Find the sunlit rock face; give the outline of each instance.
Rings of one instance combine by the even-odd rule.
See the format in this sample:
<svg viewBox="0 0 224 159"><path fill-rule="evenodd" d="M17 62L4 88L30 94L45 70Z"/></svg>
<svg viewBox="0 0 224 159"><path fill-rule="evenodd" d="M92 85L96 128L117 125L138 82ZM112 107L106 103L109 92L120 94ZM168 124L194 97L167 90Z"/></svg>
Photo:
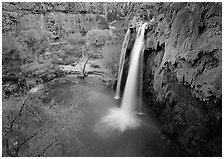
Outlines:
<svg viewBox="0 0 224 159"><path fill-rule="evenodd" d="M222 62L221 58L222 50L222 45L221 41L222 35L221 25L222 11L221 3L161 3L159 6L155 5L155 22L147 29L146 42L146 47L144 61L144 71L143 93L148 104L158 115L162 123L162 127L163 131L176 140L183 150L181 155L206 156L217 156L221 155L221 141L221 126L221 115L222 77Z"/></svg>

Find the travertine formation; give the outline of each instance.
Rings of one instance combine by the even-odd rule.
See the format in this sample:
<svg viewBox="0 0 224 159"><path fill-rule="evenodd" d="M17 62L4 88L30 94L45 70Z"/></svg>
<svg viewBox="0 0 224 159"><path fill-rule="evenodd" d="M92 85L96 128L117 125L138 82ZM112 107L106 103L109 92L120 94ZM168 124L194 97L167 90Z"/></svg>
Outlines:
<svg viewBox="0 0 224 159"><path fill-rule="evenodd" d="M217 155L221 155L221 107L222 85L222 32L221 28L222 8L221 3L166 3L155 6L156 10L154 17L155 21L148 29L146 37L145 63L144 86L144 94L148 103L154 108L162 122L163 131L177 142L186 151L186 155L200 156Z"/></svg>

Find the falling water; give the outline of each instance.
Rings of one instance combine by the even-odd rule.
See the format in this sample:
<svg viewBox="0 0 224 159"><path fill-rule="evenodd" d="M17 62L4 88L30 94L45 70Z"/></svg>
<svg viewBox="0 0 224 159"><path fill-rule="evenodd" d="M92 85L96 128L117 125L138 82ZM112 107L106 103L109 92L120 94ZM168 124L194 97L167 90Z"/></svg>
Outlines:
<svg viewBox="0 0 224 159"><path fill-rule="evenodd" d="M143 62L144 42L144 38L145 28L146 24L143 24L140 28L139 26L137 33L136 38L133 49L132 49L130 65L127 79L123 95L122 97L121 106L120 108L114 108L110 110L106 116L105 115L97 126L98 130L95 131L99 132L104 135L106 134L107 135L114 131L123 132L130 129L134 129L140 126L141 122L141 121L138 115L138 111L142 111L140 109L141 105L142 77ZM121 54L121 58L124 58L124 54L123 57ZM122 62L125 59L121 59ZM122 76L121 72L119 76ZM100 131L98 131L99 129L100 127Z"/></svg>
<svg viewBox="0 0 224 159"><path fill-rule="evenodd" d="M143 114L142 111L142 90L143 76L143 62L144 54L145 46L143 45L140 55L140 59L139 63L140 61L140 65L139 68L140 66L139 71L139 98L138 102L139 100L138 110L137 110L139 115Z"/></svg>
<svg viewBox="0 0 224 159"><path fill-rule="evenodd" d="M144 62L139 60L143 60L142 56L143 56L144 41L145 25L147 24L145 24L141 27L140 27L137 33L136 40L134 46L132 50L130 66L128 75L126 83L122 100L121 105L121 109L130 114L135 113L136 113L137 110L136 110L140 103L140 99L141 91L140 92L139 88L141 89L142 81L141 83L142 77L142 62Z"/></svg>
<svg viewBox="0 0 224 159"><path fill-rule="evenodd" d="M122 46L122 48L120 58L119 67L118 76L116 90L115 99L119 99L120 97L120 92L121 82L123 71L124 64L125 60L126 51L127 47L130 37L130 29L128 29L125 36Z"/></svg>

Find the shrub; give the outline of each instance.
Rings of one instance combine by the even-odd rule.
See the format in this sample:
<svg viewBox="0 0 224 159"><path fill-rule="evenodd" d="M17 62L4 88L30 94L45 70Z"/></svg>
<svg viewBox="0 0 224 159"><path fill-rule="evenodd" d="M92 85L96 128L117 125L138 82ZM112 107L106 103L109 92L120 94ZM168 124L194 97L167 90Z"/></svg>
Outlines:
<svg viewBox="0 0 224 159"><path fill-rule="evenodd" d="M85 36L84 38L80 33L75 33L73 34L72 34L66 37L66 39L70 44L75 45L84 45L86 42Z"/></svg>
<svg viewBox="0 0 224 159"><path fill-rule="evenodd" d="M96 20L98 23L98 28L103 29L109 29L109 26L107 21L105 17L101 15L96 15Z"/></svg>
<svg viewBox="0 0 224 159"><path fill-rule="evenodd" d="M53 64L51 61L46 61L45 63L41 64L35 62L21 66L22 72L24 76L29 78L29 80L33 78L34 76L37 79L41 79L42 82L46 82L51 80L55 78L56 77L61 76L63 73L61 69Z"/></svg>
<svg viewBox="0 0 224 159"><path fill-rule="evenodd" d="M30 29L22 32L18 39L19 45L19 50L21 59L22 59L29 63L30 62L38 60L37 56L38 56L44 53L49 46L49 45L52 35L49 31L44 30L38 31L34 29Z"/></svg>
<svg viewBox="0 0 224 159"><path fill-rule="evenodd" d="M20 70L20 60L18 48L16 41L13 38L9 37L4 37L2 40L2 73L3 77L11 77L6 79L14 78L18 78Z"/></svg>
<svg viewBox="0 0 224 159"><path fill-rule="evenodd" d="M14 39L10 37L3 37L2 42L2 53L5 54L10 53L12 51L16 51L18 49L17 46L17 45Z"/></svg>
<svg viewBox="0 0 224 159"><path fill-rule="evenodd" d="M64 51L65 56L70 56L79 57L83 57L81 56L87 52L87 47L84 45L68 45L63 48L63 53Z"/></svg>
<svg viewBox="0 0 224 159"><path fill-rule="evenodd" d="M112 72L110 73L117 74L119 65L119 57L121 49L121 46L119 45L115 45L110 44L106 45L102 48L103 52L102 50L102 55L104 59L106 67Z"/></svg>
<svg viewBox="0 0 224 159"><path fill-rule="evenodd" d="M75 50L74 46L70 45L68 45L64 47L63 50L66 56L67 54L67 56L70 55L74 55Z"/></svg>
<svg viewBox="0 0 224 159"><path fill-rule="evenodd" d="M86 34L86 38L89 46L90 45L94 45L96 47L104 45L106 42L107 41L111 39L111 36L108 30L93 29L87 32L89 33Z"/></svg>
<svg viewBox="0 0 224 159"><path fill-rule="evenodd" d="M52 63L56 64L60 64L58 65L63 64L63 59L61 58L57 55L53 55L52 58Z"/></svg>
<svg viewBox="0 0 224 159"><path fill-rule="evenodd" d="M65 58L65 60L63 62L64 65L68 65L74 63L79 59L75 57L67 57L69 58Z"/></svg>
<svg viewBox="0 0 224 159"><path fill-rule="evenodd" d="M21 69L24 75L27 76L34 76L38 75L47 70L52 68L53 64L52 65L51 61L47 61L49 62L45 62L44 64L40 64L36 62L31 62L33 63L26 64L22 66L21 65Z"/></svg>

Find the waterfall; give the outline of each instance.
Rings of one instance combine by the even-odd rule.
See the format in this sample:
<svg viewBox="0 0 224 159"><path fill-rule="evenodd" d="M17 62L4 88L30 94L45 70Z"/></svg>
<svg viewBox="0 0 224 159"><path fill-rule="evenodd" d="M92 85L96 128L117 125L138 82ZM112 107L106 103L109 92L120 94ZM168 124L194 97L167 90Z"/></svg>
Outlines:
<svg viewBox="0 0 224 159"><path fill-rule="evenodd" d="M125 36L122 46L120 58L119 67L117 82L116 90L115 99L119 99L120 97L121 80L122 78L123 70L125 59L126 51L127 47L130 37L130 29L128 29Z"/></svg>
<svg viewBox="0 0 224 159"><path fill-rule="evenodd" d="M138 115L138 112L141 111L142 85L143 64L144 42L144 38L146 23L141 26L138 29L134 45L132 50L128 75L124 91L121 102L121 107L119 108L115 107L115 108L109 110L108 114L102 118L95 128L95 132L97 132L103 135L109 135L113 132L115 131L122 132L127 131L125 130L135 129L141 125L141 121ZM129 31L128 31L126 35L127 35L123 44L122 53L120 61L119 76L118 76L119 84L117 87L119 90L121 77L122 76L123 66L122 66L125 58L125 54L127 42L128 41Z"/></svg>
<svg viewBox="0 0 224 159"><path fill-rule="evenodd" d="M139 107L140 107L141 95L142 94L140 88L141 90L142 84L142 78L143 56L144 40L145 26L146 24L143 25L143 26L139 28L137 34L133 49L132 49L130 66L129 69L128 75L124 91L121 104L121 109L129 113L135 113L138 106Z"/></svg>

